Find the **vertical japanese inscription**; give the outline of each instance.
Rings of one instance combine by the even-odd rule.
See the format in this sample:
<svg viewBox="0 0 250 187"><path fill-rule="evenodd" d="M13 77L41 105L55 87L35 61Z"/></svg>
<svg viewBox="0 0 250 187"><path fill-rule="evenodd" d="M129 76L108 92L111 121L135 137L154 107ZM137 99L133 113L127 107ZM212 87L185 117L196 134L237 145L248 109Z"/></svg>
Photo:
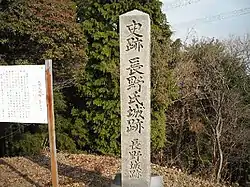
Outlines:
<svg viewBox="0 0 250 187"><path fill-rule="evenodd" d="M132 19L131 23L126 26L128 30L129 35L126 39L127 43L126 47L126 51L134 50L134 56L128 59L128 65L126 69L127 75L126 80L127 78L127 87L128 93L127 95L128 99L127 106L128 104L127 117L127 133L134 132L141 134L144 129L144 101L140 99L143 85L145 81L144 80L143 64L141 64L140 60L140 56L139 54L143 48L143 33L141 33L141 29L143 29L143 24L136 20L137 19ZM130 158L129 169L129 179L140 179L142 176L141 160L142 154L140 146L139 139L132 139L129 151ZM134 145L137 144L137 146Z"/></svg>
<svg viewBox="0 0 250 187"><path fill-rule="evenodd" d="M150 183L150 103L150 22L148 14L135 10L120 16L120 71L121 105L121 124L122 146L122 187L149 187Z"/></svg>
<svg viewBox="0 0 250 187"><path fill-rule="evenodd" d="M132 178L136 178L138 179L142 177L141 159L142 154L141 151L141 143L138 138L131 140L130 148L131 150L129 152L130 160L129 177Z"/></svg>
<svg viewBox="0 0 250 187"><path fill-rule="evenodd" d="M140 135L144 127L143 125L144 121L144 109L145 109L144 105L144 101L140 100L142 88L142 84L144 83L144 76L143 78L144 73L140 70L143 66L144 65L140 64L140 59L139 57L135 57L133 58L128 60L130 64L128 68L126 68L128 76L127 78L128 84L127 90L131 90L128 93L128 108L129 108L127 112L127 132L134 131L139 133Z"/></svg>
<svg viewBox="0 0 250 187"><path fill-rule="evenodd" d="M129 35L126 40L127 40L126 52L127 51L129 51L133 49L140 52L143 47L143 42L142 38L143 40L143 35L139 33L142 27L142 25L141 23L136 21L137 20L132 19L132 22L130 24L126 25L127 28L129 32Z"/></svg>

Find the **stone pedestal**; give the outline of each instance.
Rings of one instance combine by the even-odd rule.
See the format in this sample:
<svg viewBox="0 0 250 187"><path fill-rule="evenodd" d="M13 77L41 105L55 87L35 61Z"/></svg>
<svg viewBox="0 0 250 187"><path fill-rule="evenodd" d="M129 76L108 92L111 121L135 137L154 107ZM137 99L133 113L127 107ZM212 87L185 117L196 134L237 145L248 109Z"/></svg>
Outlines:
<svg viewBox="0 0 250 187"><path fill-rule="evenodd" d="M164 187L163 177L161 176L155 175L151 175L151 180L150 187ZM117 173L119 174L116 174L115 178L112 184L111 183L111 187L121 187L121 173Z"/></svg>

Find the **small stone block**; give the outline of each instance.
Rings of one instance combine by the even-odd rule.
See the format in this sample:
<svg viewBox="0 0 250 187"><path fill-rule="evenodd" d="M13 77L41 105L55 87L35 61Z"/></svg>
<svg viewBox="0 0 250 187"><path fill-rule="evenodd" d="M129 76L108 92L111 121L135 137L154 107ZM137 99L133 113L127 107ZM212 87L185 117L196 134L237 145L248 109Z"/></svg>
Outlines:
<svg viewBox="0 0 250 187"><path fill-rule="evenodd" d="M164 187L163 177L162 176L154 175L152 173L151 178L150 187ZM112 184L111 183L111 187L121 187L121 173L117 173L119 174L116 174L115 178Z"/></svg>

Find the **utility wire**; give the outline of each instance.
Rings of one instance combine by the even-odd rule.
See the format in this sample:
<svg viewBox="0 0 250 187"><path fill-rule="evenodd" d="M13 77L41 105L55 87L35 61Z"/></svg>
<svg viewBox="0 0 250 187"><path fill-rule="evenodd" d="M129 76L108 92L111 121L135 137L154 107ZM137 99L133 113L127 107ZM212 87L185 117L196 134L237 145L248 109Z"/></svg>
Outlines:
<svg viewBox="0 0 250 187"><path fill-rule="evenodd" d="M181 0L177 0L176 2L164 5L168 8L165 9L166 11L171 10L177 8L179 8L190 5L194 3L200 2L202 0L183 0L185 1Z"/></svg>
<svg viewBox="0 0 250 187"><path fill-rule="evenodd" d="M178 23L179 24L174 24L173 27L181 25L182 26L190 25L191 24L196 25L206 23L215 22L213 21L218 21L231 18L234 17L236 17L248 14L250 13L250 7L246 7L248 8L244 8L235 10L229 12L225 12L217 15L209 16L202 18L195 19L190 21Z"/></svg>

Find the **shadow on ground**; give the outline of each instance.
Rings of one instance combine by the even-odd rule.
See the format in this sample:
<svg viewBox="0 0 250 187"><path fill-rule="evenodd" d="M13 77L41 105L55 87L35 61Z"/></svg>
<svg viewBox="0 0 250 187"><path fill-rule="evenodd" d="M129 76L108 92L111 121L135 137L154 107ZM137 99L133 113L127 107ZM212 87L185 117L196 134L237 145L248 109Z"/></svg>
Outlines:
<svg viewBox="0 0 250 187"><path fill-rule="evenodd" d="M32 180L28 175L23 173L13 166L7 162L2 159L0 159L0 165L3 165L8 167L19 176L25 180L29 183L37 187L44 187L42 186L38 183Z"/></svg>
<svg viewBox="0 0 250 187"><path fill-rule="evenodd" d="M78 166L71 166L63 163L57 162L58 166L58 173L59 175L68 177L72 179L74 183L81 182L83 182L86 186L91 187L109 187L111 182L111 179L103 176L98 172L96 171L90 171ZM51 170L50 163L50 158L44 155L40 155L39 157L25 157L28 159L35 163L36 163L40 166L48 169ZM59 182L61 185L65 185L62 180L62 184L59 180Z"/></svg>

